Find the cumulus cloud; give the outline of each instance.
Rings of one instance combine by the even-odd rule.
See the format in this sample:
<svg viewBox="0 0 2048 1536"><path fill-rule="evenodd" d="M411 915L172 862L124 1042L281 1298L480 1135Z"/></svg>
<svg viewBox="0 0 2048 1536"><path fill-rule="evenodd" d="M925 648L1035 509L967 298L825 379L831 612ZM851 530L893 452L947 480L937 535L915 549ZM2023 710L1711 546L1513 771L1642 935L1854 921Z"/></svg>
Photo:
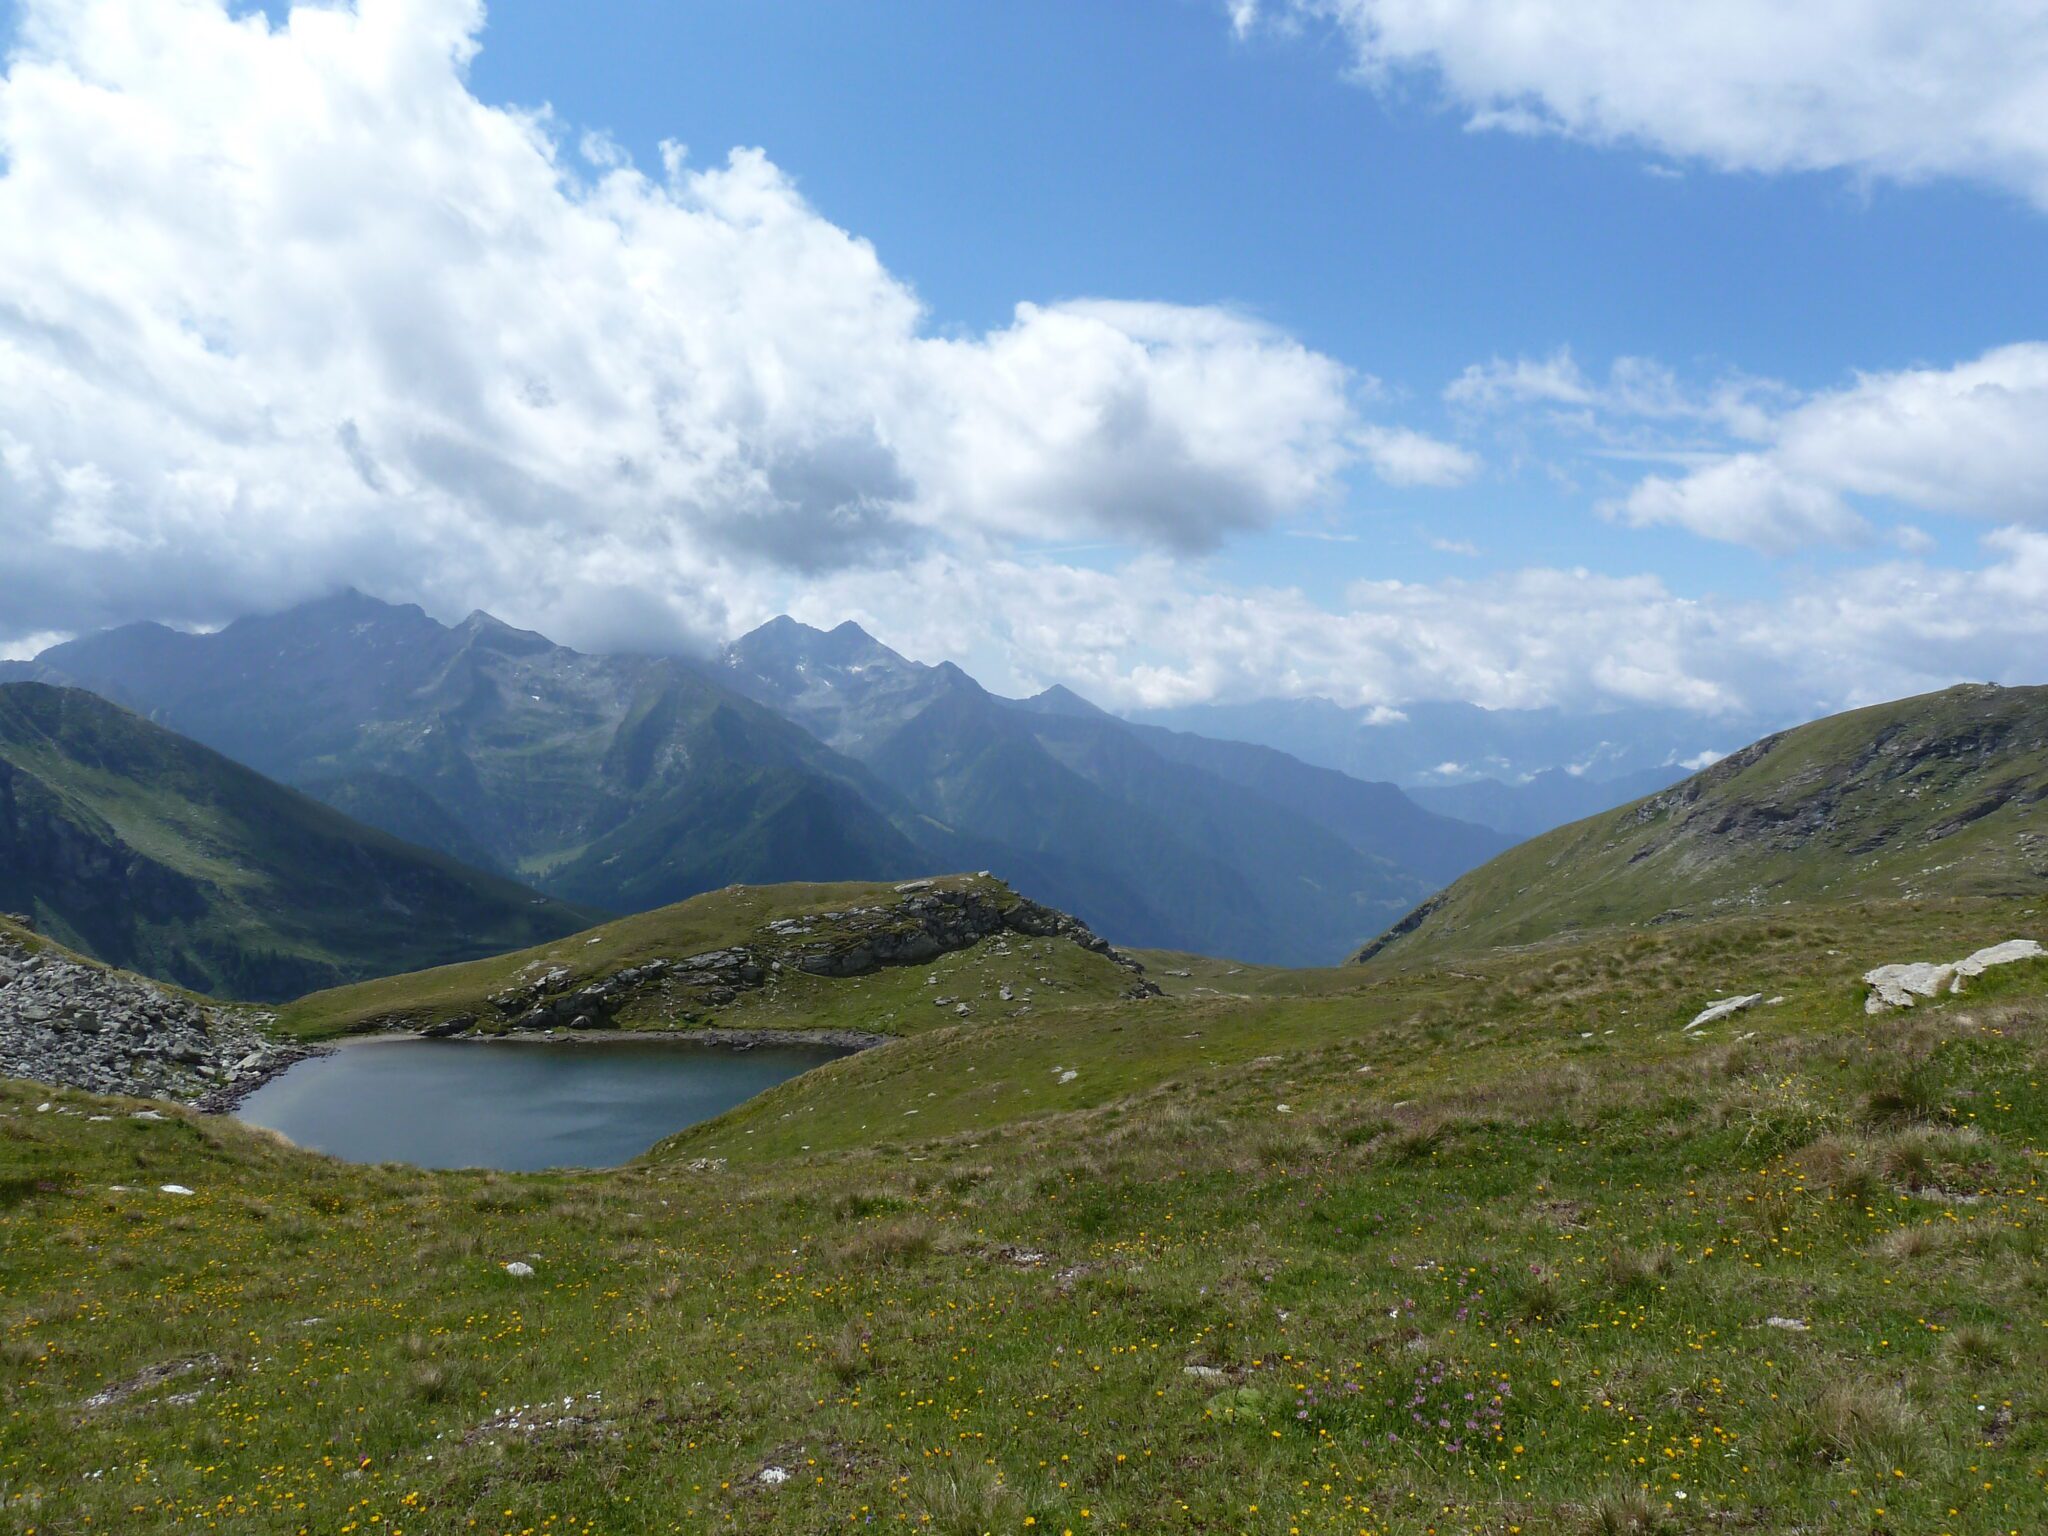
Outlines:
<svg viewBox="0 0 2048 1536"><path fill-rule="evenodd" d="M1790 475L1766 456L1743 453L1676 479L1651 475L1638 484L1616 508L1622 519L1637 527L1673 525L1703 537L1783 554L1808 543L1848 543L1867 535L1867 524L1833 488Z"/></svg>
<svg viewBox="0 0 2048 1536"><path fill-rule="evenodd" d="M1366 381L1258 320L1218 308L1080 301L1019 305L1010 323L982 336L935 335L914 292L863 240L819 216L784 172L756 149L698 167L676 146L642 170L606 136L478 101L464 80L483 22L479 0L383 0L294 8L281 25L211 0L26 0L0 92L0 571L12 633L77 629L143 615L200 623L350 582L458 611L480 603L583 642L657 643L721 634L766 592L848 566L1077 536L1187 552L1332 498L1343 474L1360 464L1402 484L1443 484L1467 472L1459 450L1360 421Z"/></svg>
<svg viewBox="0 0 2048 1536"><path fill-rule="evenodd" d="M836 573L805 592L797 616L821 625L854 616L890 644L924 660L960 659L993 687L1022 694L1059 680L1110 707L1143 708L1284 694L1396 709L1403 702L1457 697L1492 707L1666 705L1711 712L1819 713L1972 679L2035 683L2048 638L2048 531L2008 526L1985 535L1986 564L1966 571L1899 558L1847 569L1779 599L1717 599L1680 595L1655 576L1615 576L1579 569L1526 569L1437 582L1359 581L1328 605L1294 588L1205 583L1156 556L1105 571L1011 561L971 563L937 553L887 577L859 570Z"/></svg>
<svg viewBox="0 0 2048 1536"><path fill-rule="evenodd" d="M1297 0L1269 0L1260 8L1232 0L1230 18L1241 35L1259 15L1328 19L1347 33L1361 78L1383 89L1424 77L1478 129L1563 135L1595 143L1624 143L1727 170L1778 172L1835 170L1905 182L1955 176L2001 187L2048 209L2048 14L2036 0L1820 0L1798 5L1775 0Z"/></svg>
<svg viewBox="0 0 2048 1536"><path fill-rule="evenodd" d="M1674 524L1705 536L1777 551L1814 542L1849 542L1867 535L1868 523L1852 504L1857 497L1937 514L1956 514L2017 523L2048 523L2048 343L2007 346L1951 368L1920 368L1860 376L1848 387L1815 395L1778 414L1764 414L1750 429L1769 446L1728 455L1678 478L1651 475L1631 490L1615 510L1634 525ZM1925 536L1910 528L1899 539L1909 549Z"/></svg>

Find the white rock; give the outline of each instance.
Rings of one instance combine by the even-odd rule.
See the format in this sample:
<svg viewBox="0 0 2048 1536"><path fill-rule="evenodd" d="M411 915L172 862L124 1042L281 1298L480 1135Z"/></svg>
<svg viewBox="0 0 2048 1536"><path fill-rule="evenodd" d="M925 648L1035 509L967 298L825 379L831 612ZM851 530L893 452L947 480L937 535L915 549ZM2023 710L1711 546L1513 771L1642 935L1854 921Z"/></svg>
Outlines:
<svg viewBox="0 0 2048 1536"><path fill-rule="evenodd" d="M1764 1001L1764 995L1760 993L1735 996L1711 1002L1684 1027L1688 1030L1696 1029L1757 1005Z"/></svg>
<svg viewBox="0 0 2048 1536"><path fill-rule="evenodd" d="M1866 1002L1866 1013L1877 1014L1889 1008L1914 1006L1916 997L1936 997L1945 985L1952 994L1964 991L1964 982L1996 966L2043 957L2047 952L2039 942L2029 939L2013 939L1978 950L1960 961L1944 964L1917 962L1881 966L1866 973L1863 979L1873 990Z"/></svg>
<svg viewBox="0 0 2048 1536"><path fill-rule="evenodd" d="M1809 1331L1809 1324L1802 1320L1774 1315L1766 1318L1765 1326L1788 1331L1803 1332Z"/></svg>
<svg viewBox="0 0 2048 1536"><path fill-rule="evenodd" d="M535 1272L533 1266L523 1261L516 1260L505 1263L503 1267L507 1274L516 1278L525 1278L533 1276Z"/></svg>
<svg viewBox="0 0 2048 1536"><path fill-rule="evenodd" d="M159 1186L160 1192L171 1195L180 1196L189 1196L195 1194L192 1189L177 1183L167 1183Z"/></svg>
<svg viewBox="0 0 2048 1536"><path fill-rule="evenodd" d="M1955 965L1956 980L1952 985L1952 991L1961 992L1963 979L1978 976L1991 967L2042 957L2047 952L2039 942L2028 939L2015 939L1978 950Z"/></svg>
<svg viewBox="0 0 2048 1536"><path fill-rule="evenodd" d="M1058 1082L1062 1084L1068 1083L1074 1081L1078 1076L1078 1072L1071 1069L1061 1071L1058 1078Z"/></svg>
<svg viewBox="0 0 2048 1536"><path fill-rule="evenodd" d="M1863 979L1873 990L1866 1002L1866 1013L1880 1013L1889 1007L1913 1007L1915 997L1934 997L1953 975L1954 966L1920 962L1882 966L1866 973Z"/></svg>
<svg viewBox="0 0 2048 1536"><path fill-rule="evenodd" d="M758 1475L758 1480L763 1484L769 1486L778 1486L788 1481L791 1475L789 1471L780 1467L771 1466L763 1469Z"/></svg>
<svg viewBox="0 0 2048 1536"><path fill-rule="evenodd" d="M1204 1365L1189 1365L1183 1367L1183 1374L1193 1379L1208 1385L1226 1385L1230 1378L1226 1372L1216 1367Z"/></svg>

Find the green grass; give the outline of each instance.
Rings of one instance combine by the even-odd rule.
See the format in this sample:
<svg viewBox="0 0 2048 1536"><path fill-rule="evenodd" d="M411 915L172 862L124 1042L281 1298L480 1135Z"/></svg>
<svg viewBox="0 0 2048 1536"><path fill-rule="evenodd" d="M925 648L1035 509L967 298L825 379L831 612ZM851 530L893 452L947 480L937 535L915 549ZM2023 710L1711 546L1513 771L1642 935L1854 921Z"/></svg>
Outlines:
<svg viewBox="0 0 2048 1536"><path fill-rule="evenodd" d="M2021 896L2048 891L2048 689L1967 686L1840 715L1775 736L1658 795L1534 838L1459 880L1433 902L1416 928L1385 946L1384 959L1428 960L1613 927L1636 927L1823 903L1927 896Z"/></svg>
<svg viewBox="0 0 2048 1536"><path fill-rule="evenodd" d="M2033 1532L2048 1506L2048 965L2020 965L1913 1013L1867 1020L1856 975L1876 962L1947 955L2044 926L2014 902L1881 903L1670 928L1406 969L1178 978L1251 995L1171 997L948 1027L831 1064L609 1173L519 1176L340 1166L220 1120L133 1121L108 1101L11 1085L0 1093L0 1510L21 1531L701 1532L706 1531L1174 1532ZM1740 989L1785 997L1692 1037L1682 1027L1704 1001ZM141 1380L133 1394L94 1409L93 1394Z"/></svg>

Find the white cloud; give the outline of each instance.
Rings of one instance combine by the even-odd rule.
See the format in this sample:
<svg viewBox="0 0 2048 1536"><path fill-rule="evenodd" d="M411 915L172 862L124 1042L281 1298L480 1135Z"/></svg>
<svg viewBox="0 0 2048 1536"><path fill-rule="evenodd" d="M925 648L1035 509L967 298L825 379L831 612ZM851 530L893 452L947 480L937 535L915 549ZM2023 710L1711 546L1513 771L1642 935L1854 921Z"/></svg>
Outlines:
<svg viewBox="0 0 2048 1536"><path fill-rule="evenodd" d="M1587 378L1568 348L1561 348L1547 358L1492 359L1485 363L1471 365L1444 390L1446 400L1455 405L1494 409L1511 404L1536 403L1582 407L1594 404L1599 388Z"/></svg>
<svg viewBox="0 0 2048 1536"><path fill-rule="evenodd" d="M59 631L41 631L22 635L0 641L0 662L29 660L47 648L69 638L67 633Z"/></svg>
<svg viewBox="0 0 2048 1536"><path fill-rule="evenodd" d="M1474 129L1558 134L1599 144L1624 143L1727 170L1782 172L1835 170L1905 182L1956 176L1998 186L2048 208L2048 12L2035 0L1810 0L1796 5L1774 0L1310 0L1268 0L1271 16L1328 18L1346 30L1361 78L1383 89L1422 75L1463 112ZM1254 23L1245 4L1232 4L1233 23L1241 34Z"/></svg>
<svg viewBox="0 0 2048 1536"><path fill-rule="evenodd" d="M1462 448L1405 428L1370 426L1359 429L1353 438L1380 478L1392 486L1454 487L1469 482L1481 468L1477 458Z"/></svg>
<svg viewBox="0 0 2048 1536"><path fill-rule="evenodd" d="M1831 488L1789 475L1767 456L1741 453L1679 479L1651 476L1639 483L1613 511L1632 526L1674 525L1703 537L1782 554L1810 542L1852 543L1867 533L1867 523Z"/></svg>
<svg viewBox="0 0 2048 1536"><path fill-rule="evenodd" d="M1998 349L1948 369L1921 368L1862 376L1845 388L1812 397L1776 415L1763 413L1751 430L1769 446L1726 456L1678 478L1649 476L1615 508L1624 520L1639 526L1667 523L1704 535L1776 551L1814 542L1850 542L1866 535L1869 524L1851 503L1857 498L1933 513L2048 525L2048 343L2023 343ZM1894 537L1911 552L1926 535L1904 528Z"/></svg>
<svg viewBox="0 0 2048 1536"><path fill-rule="evenodd" d="M1688 387L1671 368L1653 359L1623 356L1613 362L1604 381L1587 375L1568 348L1560 348L1547 358L1497 358L1467 367L1443 392L1450 405L1472 411L1499 412L1521 407L1549 408L1557 418L1591 427L1611 424L1613 418L1710 426L1742 437L1759 437L1768 433L1771 413L1797 401L1797 394L1782 384L1741 374L1728 375L1703 388Z"/></svg>
<svg viewBox="0 0 2048 1536"><path fill-rule="evenodd" d="M1331 499L1346 469L1363 462L1397 484L1445 484L1469 472L1459 449L1358 420L1368 382L1261 322L1223 309L1084 301L1018 306L1010 324L983 336L933 335L914 292L860 239L822 219L760 151L699 168L671 144L656 175L635 168L610 138L479 102L463 79L483 18L478 0L381 0L231 18L220 0L28 0L0 89L0 580L17 630L73 629L138 615L203 622L348 582L457 611L480 603L586 644L645 643L724 632L731 614L818 573L926 552L1089 537L1187 552Z"/></svg>
<svg viewBox="0 0 2048 1536"><path fill-rule="evenodd" d="M2048 642L2048 531L2005 527L1986 535L1987 563L1967 571L1900 558L1831 573L1779 600L1688 598L1653 576L1618 577L1576 569L1527 569L1431 583L1359 581L1328 606L1291 587L1245 587L1209 580L1157 556L1107 570L930 555L888 575L861 570L834 573L806 589L796 616L821 626L852 616L896 648L924 660L956 659L995 690L1020 695L1060 680L1108 708L1139 708L1272 696L1318 696L1395 711L1405 702L1457 697L1492 707L1662 705L1712 712L1820 713L1973 679L2040 683Z"/></svg>

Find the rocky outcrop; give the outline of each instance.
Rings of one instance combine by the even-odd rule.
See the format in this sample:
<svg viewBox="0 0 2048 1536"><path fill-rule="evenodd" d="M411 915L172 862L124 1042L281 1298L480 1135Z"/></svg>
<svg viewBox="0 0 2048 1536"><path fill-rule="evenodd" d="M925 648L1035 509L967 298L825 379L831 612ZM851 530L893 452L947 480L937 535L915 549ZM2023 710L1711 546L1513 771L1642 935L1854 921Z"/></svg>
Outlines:
<svg viewBox="0 0 2048 1536"><path fill-rule="evenodd" d="M0 935L0 1074L86 1089L192 1103L224 1104L306 1053L268 1040L259 1030L263 1017L248 1011L216 1008L188 999L136 976L107 969Z"/></svg>
<svg viewBox="0 0 2048 1536"><path fill-rule="evenodd" d="M1063 939L1113 962L1131 974L1127 997L1158 995L1139 963L1115 949L1072 916L994 888L943 889L931 881L911 881L895 888L899 901L779 919L767 924L749 943L678 957L653 959L585 984L566 966L554 966L490 997L491 1016L457 1015L432 1025L424 1032L447 1037L479 1029L606 1029L626 1005L659 988L662 1012L691 1021L736 1001L740 994L772 984L778 973L791 969L822 977L849 978L893 966L918 965L1006 932Z"/></svg>
<svg viewBox="0 0 2048 1536"><path fill-rule="evenodd" d="M1350 957L1349 964L1363 964L1382 952L1406 935L1415 931L1444 905L1445 897L1442 892L1420 904L1387 930L1363 946Z"/></svg>
<svg viewBox="0 0 2048 1536"><path fill-rule="evenodd" d="M1872 989L1866 1001L1866 1013L1875 1014L1894 1008L1914 1006L1917 998L1933 998L1945 989L1953 994L1962 992L1968 979L1979 976L1992 967L2044 957L2048 953L2039 942L2029 939L2013 939L1977 951L1959 961L1947 963L1913 962L1886 965L1867 972L1863 979Z"/></svg>
<svg viewBox="0 0 2048 1536"><path fill-rule="evenodd" d="M788 919L772 926L784 937L798 940L796 964L809 973L832 977L859 976L887 966L920 964L1006 931L1034 937L1059 937L1111 960L1138 978L1134 995L1156 995L1157 987L1143 980L1143 966L1113 948L1073 916L1020 897L1005 903L996 892L977 888L961 890L929 888L929 882L911 882L897 890L902 899L893 904L819 914L816 918ZM821 926L830 931L814 941L807 937Z"/></svg>

